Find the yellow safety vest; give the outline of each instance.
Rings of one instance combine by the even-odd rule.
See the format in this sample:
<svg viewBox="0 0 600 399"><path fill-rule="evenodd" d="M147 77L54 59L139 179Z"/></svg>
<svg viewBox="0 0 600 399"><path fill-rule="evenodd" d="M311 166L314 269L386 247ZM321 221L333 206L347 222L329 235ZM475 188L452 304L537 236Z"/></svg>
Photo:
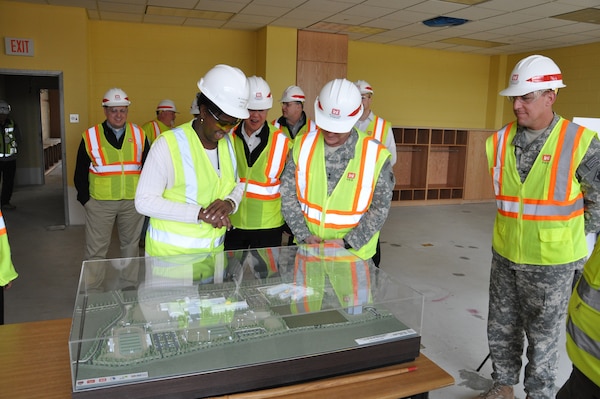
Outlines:
<svg viewBox="0 0 600 399"><path fill-rule="evenodd" d="M10 245L9 244L7 232L4 219L0 211L0 288L6 285L18 277L18 275L15 269L12 261Z"/></svg>
<svg viewBox="0 0 600 399"><path fill-rule="evenodd" d="M516 156L512 144L517 128L516 123L509 124L487 139L486 146L489 170L492 176L497 208L493 237L493 248L502 256L518 264L551 265L570 263L587 256L587 249L584 227L584 207L583 196L580 185L575 176L575 172L596 133L561 118L554 128L535 161L524 183L521 182L516 166Z"/></svg>
<svg viewBox="0 0 600 399"><path fill-rule="evenodd" d="M304 133L312 131L316 131L318 128L315 122L307 118L306 124L300 128L295 138L292 138L289 130L287 126L281 126L277 119L272 121L272 125L278 129L281 129L290 140L294 140L299 137Z"/></svg>
<svg viewBox="0 0 600 399"><path fill-rule="evenodd" d="M578 369L597 385L600 386L600 266L600 245L597 243L593 252L584 267L583 275L574 290L569 303L567 323L567 351L572 362Z"/></svg>
<svg viewBox="0 0 600 399"><path fill-rule="evenodd" d="M243 139L234 134L233 139L239 171L240 180L244 185L244 194L235 214L229 216L234 227L242 229L264 229L280 227L285 223L281 212L280 177L284 167L290 145L290 139L280 130L269 124L270 131L267 144L252 167L248 166L245 155Z"/></svg>
<svg viewBox="0 0 600 399"><path fill-rule="evenodd" d="M163 197L175 202L199 204L204 209L217 199L222 199L232 191L236 184L237 168L233 146L228 135L218 141L218 155L221 177L217 174L204 148L191 124L187 123L162 134L167 142L173 162L175 179L173 187L165 190ZM151 256L167 256L181 254L189 254L222 250L226 227L216 229L209 223L187 223L154 218L150 218L149 227L147 233L145 250Z"/></svg>
<svg viewBox="0 0 600 399"><path fill-rule="evenodd" d="M385 144L391 125L391 123L377 116L376 115L372 121L369 124L366 129L365 133L370 136L376 139L382 143Z"/></svg>
<svg viewBox="0 0 600 399"><path fill-rule="evenodd" d="M351 159L339 181L330 196L328 196L324 149L325 145L320 129L305 134L294 142L294 150L293 155L296 166L295 176L297 196L309 230L312 234L325 239L334 239L343 238L350 230L358 225L363 215L367 212L372 201L373 191L384 163L391 155L383 145L360 131L355 150L355 156ZM376 253L376 245L379 234L379 231L359 250L349 250L364 260L370 258Z"/></svg>
<svg viewBox="0 0 600 399"><path fill-rule="evenodd" d="M17 152L17 143L15 133L14 134L15 124L12 119L7 119L4 128L4 133L3 140L1 140L0 145L2 149L0 152L0 157L9 157L14 156Z"/></svg>
<svg viewBox="0 0 600 399"><path fill-rule="evenodd" d="M142 166L142 160L145 142L143 132L138 126L127 122L122 148L118 149L109 143L105 136L102 125L97 125L88 129L83 135L87 153L91 161L89 168L89 187L91 197L97 200L130 200L134 199L137 186Z"/></svg>
<svg viewBox="0 0 600 399"><path fill-rule="evenodd" d="M147 137L150 144L152 144L161 133L171 129L159 120L154 120L149 122L148 122L141 127Z"/></svg>

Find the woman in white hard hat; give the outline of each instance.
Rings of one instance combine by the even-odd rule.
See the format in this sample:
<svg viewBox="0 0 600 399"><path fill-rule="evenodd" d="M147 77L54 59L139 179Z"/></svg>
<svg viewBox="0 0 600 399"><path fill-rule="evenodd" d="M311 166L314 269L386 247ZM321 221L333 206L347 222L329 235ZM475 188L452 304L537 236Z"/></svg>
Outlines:
<svg viewBox="0 0 600 399"><path fill-rule="evenodd" d="M494 383L491 389L476 397L487 399L514 399L514 387L519 381L526 335L527 341L524 386L528 398L554 398L560 339L575 270L581 268L588 254L585 233L600 231L600 143L595 132L577 125L554 113L553 108L559 89L564 87L561 70L549 57L533 55L522 59L513 69L508 87L499 93L510 100L516 119L488 138L486 148L498 208L493 231L487 332Z"/></svg>
<svg viewBox="0 0 600 399"><path fill-rule="evenodd" d="M162 256L197 253L222 250L226 230L232 227L229 215L235 212L240 201L243 188L238 185L237 167L232 143L228 133L243 119L248 118L249 88L247 78L240 69L226 65L216 65L198 81L200 92L197 97L199 113L195 119L160 135L153 145L140 179L135 202L139 212L151 218L145 242L146 254L150 256Z"/></svg>
<svg viewBox="0 0 600 399"><path fill-rule="evenodd" d="M336 79L325 84L315 102L315 119L319 130L305 133L300 140L294 140L293 156L287 163L281 178L282 211L285 219L295 236L297 242L312 244L330 242L344 247L363 259L373 264L372 258L375 254L379 233L388 215L395 183L389 152L380 142L357 130L354 125L362 113L361 97L358 88L351 82L345 79Z"/></svg>

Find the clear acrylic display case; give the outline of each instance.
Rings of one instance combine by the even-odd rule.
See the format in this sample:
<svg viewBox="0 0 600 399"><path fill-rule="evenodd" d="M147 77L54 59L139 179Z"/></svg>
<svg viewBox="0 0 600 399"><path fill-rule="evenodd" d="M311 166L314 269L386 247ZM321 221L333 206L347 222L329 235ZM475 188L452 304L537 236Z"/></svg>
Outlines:
<svg viewBox="0 0 600 399"><path fill-rule="evenodd" d="M156 398L160 397L197 398L262 389L411 361L419 355L423 305L422 295L342 248L326 245L303 245L159 258L135 258L83 262L74 311L69 343L74 398Z"/></svg>

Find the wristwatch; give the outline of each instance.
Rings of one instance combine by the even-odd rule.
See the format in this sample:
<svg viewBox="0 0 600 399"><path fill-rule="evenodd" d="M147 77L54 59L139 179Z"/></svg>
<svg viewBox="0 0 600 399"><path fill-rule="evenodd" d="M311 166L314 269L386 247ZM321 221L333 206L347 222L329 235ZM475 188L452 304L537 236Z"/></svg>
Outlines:
<svg viewBox="0 0 600 399"><path fill-rule="evenodd" d="M345 239L344 237L343 241L345 250L346 249L351 249L352 247Z"/></svg>

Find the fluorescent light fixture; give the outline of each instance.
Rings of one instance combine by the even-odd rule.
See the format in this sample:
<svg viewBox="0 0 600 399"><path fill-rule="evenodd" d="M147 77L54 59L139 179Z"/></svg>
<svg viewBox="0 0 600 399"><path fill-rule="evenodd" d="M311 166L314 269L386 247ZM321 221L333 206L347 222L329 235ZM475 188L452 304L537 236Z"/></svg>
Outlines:
<svg viewBox="0 0 600 399"><path fill-rule="evenodd" d="M167 16L193 18L210 20L227 21L235 14L228 12L222 12L199 10L194 10L178 8L153 6L147 6L145 14L148 15Z"/></svg>
<svg viewBox="0 0 600 399"><path fill-rule="evenodd" d="M580 10L571 12L563 14L556 15L551 17L552 18L588 23L596 24L600 24L600 9L592 8L587 8Z"/></svg>
<svg viewBox="0 0 600 399"><path fill-rule="evenodd" d="M480 40L456 37L454 38L449 38L437 41L443 43L451 44L468 46L486 48L490 48L502 46L507 44L505 43Z"/></svg>

